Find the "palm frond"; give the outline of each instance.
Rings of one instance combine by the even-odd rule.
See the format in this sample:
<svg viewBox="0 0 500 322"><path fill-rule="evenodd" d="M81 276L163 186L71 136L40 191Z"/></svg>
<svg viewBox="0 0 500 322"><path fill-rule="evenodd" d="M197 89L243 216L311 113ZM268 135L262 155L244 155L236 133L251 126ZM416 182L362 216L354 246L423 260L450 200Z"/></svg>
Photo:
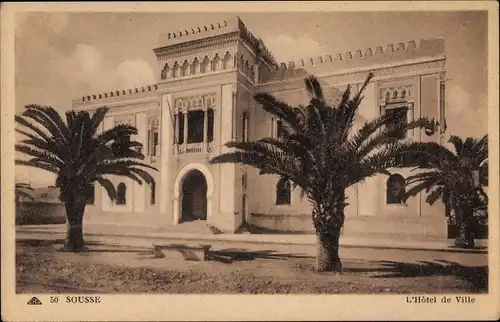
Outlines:
<svg viewBox="0 0 500 322"><path fill-rule="evenodd" d="M56 155L54 154L49 150L45 150L39 149L33 146L20 144L15 144L15 151L16 151L29 155L38 159L41 161L53 164L58 167L63 167L64 165L63 161Z"/></svg>
<svg viewBox="0 0 500 322"><path fill-rule="evenodd" d="M100 176L96 178L97 182L106 190L111 201L114 201L118 199L118 195L116 190L113 184L110 180L105 178L101 176Z"/></svg>
<svg viewBox="0 0 500 322"><path fill-rule="evenodd" d="M59 174L60 170L58 167L52 164L44 162L39 160L33 159L29 160L15 160L15 164L18 165L24 166L31 167L48 171L55 174Z"/></svg>
<svg viewBox="0 0 500 322"><path fill-rule="evenodd" d="M29 117L41 124L46 128L54 139L63 141L64 142L68 140L69 134L69 130L57 111L51 107L32 104L26 106L22 116Z"/></svg>

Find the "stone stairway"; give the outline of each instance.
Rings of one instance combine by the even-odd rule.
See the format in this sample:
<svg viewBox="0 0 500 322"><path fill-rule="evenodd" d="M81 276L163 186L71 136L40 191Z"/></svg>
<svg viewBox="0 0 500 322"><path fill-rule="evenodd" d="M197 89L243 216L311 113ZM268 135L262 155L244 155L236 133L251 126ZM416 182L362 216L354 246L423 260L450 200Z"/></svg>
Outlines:
<svg viewBox="0 0 500 322"><path fill-rule="evenodd" d="M202 220L194 220L180 223L176 225L172 225L152 229L156 232L169 233L182 233L189 234L210 235L223 233L221 231L214 227L210 225L208 221Z"/></svg>

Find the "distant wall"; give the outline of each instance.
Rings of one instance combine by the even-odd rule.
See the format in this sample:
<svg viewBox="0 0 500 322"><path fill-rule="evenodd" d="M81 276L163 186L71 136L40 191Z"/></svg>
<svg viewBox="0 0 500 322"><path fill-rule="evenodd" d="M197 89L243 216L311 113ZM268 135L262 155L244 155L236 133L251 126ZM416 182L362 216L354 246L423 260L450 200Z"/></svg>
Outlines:
<svg viewBox="0 0 500 322"><path fill-rule="evenodd" d="M16 205L16 225L34 225L57 224L62 224L66 223L66 213L64 205L65 204L59 203L31 202L24 202Z"/></svg>

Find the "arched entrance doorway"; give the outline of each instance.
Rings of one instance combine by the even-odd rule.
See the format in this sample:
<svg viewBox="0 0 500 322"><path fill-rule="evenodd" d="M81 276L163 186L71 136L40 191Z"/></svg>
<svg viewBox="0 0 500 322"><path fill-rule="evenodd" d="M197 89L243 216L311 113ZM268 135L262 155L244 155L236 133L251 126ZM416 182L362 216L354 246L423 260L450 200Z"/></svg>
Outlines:
<svg viewBox="0 0 500 322"><path fill-rule="evenodd" d="M204 175L199 170L193 169L186 174L182 182L182 188L181 186L182 196L181 215L180 222L184 222L196 220L207 220L207 182Z"/></svg>

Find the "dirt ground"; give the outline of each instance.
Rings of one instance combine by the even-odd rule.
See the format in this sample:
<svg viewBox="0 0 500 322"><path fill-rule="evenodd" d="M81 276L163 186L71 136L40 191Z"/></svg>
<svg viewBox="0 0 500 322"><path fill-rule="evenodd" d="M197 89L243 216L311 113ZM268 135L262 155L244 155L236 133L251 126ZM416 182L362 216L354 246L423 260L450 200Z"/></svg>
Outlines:
<svg viewBox="0 0 500 322"><path fill-rule="evenodd" d="M253 249L231 248L220 245L211 252L209 261L185 261L180 254L172 254L165 258L154 258L152 251L148 249L103 245L91 245L92 252L75 254L58 251L61 245L57 243L23 242L16 244L17 293L78 293L82 292L103 293L113 292L126 293L262 293L270 294L303 293L359 293L363 294L378 293L413 293L487 292L487 266L463 266L452 261L406 262L365 258L343 258L344 272L341 276L330 273L318 273L314 271L315 260L311 253L295 246L288 246L288 252L268 250L264 245L256 245Z"/></svg>

